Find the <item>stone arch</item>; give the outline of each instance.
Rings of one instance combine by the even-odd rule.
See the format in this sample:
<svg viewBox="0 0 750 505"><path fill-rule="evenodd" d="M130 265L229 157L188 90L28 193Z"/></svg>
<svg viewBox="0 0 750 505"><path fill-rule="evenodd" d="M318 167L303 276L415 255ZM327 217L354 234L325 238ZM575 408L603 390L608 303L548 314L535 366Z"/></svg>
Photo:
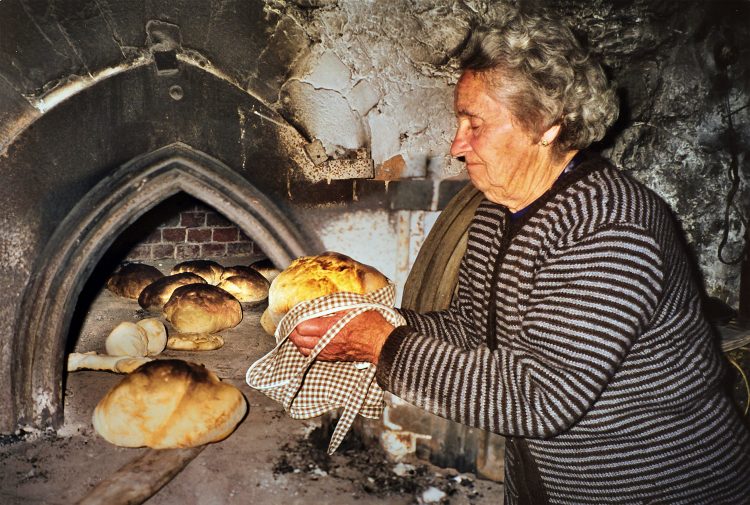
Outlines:
<svg viewBox="0 0 750 505"><path fill-rule="evenodd" d="M308 254L307 241L275 204L246 180L220 161L185 144L175 143L136 158L123 165L92 188L74 208L56 230L39 258L37 271L24 291L19 318L19 330L13 342L11 377L18 425L44 429L55 429L62 424L63 384L66 339L73 311L82 288L93 269L116 238L149 209L178 192L185 192L207 203L223 214L253 239L278 267L283 268L295 257Z"/></svg>

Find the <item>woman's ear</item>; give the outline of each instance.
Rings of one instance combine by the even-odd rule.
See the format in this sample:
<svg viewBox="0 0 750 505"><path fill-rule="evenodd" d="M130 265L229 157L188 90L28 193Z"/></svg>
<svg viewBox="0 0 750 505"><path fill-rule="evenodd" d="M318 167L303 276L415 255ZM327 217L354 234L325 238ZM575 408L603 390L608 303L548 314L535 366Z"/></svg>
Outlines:
<svg viewBox="0 0 750 505"><path fill-rule="evenodd" d="M559 134L561 126L560 124L555 124L543 133L540 139L540 143L545 146L551 144L556 138Z"/></svg>

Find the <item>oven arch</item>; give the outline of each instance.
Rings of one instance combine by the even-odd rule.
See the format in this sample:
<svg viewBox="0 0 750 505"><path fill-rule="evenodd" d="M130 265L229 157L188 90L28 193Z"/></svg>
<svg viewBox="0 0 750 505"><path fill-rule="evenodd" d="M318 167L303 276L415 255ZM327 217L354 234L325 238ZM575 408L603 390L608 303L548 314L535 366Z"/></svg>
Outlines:
<svg viewBox="0 0 750 505"><path fill-rule="evenodd" d="M246 235L251 236L277 267L283 268L296 257L311 254L308 244L312 244L273 202L244 178L220 161L179 141L138 157L121 166L94 186L78 203L56 229L37 261L35 272L24 291L19 316L19 332L13 341L11 379L17 425L34 429L55 430L63 424L63 378L65 371L65 348L73 311L84 284L115 238L152 207L178 192L185 192L209 204L237 225Z"/></svg>

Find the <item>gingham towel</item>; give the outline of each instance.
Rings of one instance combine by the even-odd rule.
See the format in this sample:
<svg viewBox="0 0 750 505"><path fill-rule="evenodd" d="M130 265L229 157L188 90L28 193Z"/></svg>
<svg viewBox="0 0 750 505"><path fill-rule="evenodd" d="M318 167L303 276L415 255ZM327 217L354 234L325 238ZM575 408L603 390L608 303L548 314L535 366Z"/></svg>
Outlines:
<svg viewBox="0 0 750 505"><path fill-rule="evenodd" d="M317 356L350 320L368 310L378 310L394 327L405 324L404 318L393 309L395 298L395 285L391 283L379 290L362 295L353 293L337 293L296 304L281 320L275 332L276 347L249 367L246 374L246 383L282 404L289 415L296 419L305 419L318 416L328 411L344 407L334 431L328 449L328 454L333 454L350 428L357 414L370 418L379 418L384 406L383 392L375 380L376 365L366 362L325 362L316 360ZM344 310L349 311L323 335L308 357L303 356L292 342L287 337L297 325L304 320L332 314Z"/></svg>

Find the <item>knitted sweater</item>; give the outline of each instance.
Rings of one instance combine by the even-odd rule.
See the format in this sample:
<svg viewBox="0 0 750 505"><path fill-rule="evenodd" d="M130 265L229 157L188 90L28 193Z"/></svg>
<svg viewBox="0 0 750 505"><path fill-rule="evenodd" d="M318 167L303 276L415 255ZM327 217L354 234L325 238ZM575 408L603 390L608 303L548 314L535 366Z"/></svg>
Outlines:
<svg viewBox="0 0 750 505"><path fill-rule="evenodd" d="M750 504L750 437L721 384L724 367L717 343L701 312L699 297L688 260L668 209L656 195L597 156L591 156L565 175L518 220L510 221L508 209L484 199L470 224L468 246L460 267L457 291L449 310L421 314L402 309L407 322L389 335L380 355L376 379L383 388L421 408L448 419L511 437L506 452L506 505L518 503L529 475L542 489L532 503L627 503Z"/></svg>

